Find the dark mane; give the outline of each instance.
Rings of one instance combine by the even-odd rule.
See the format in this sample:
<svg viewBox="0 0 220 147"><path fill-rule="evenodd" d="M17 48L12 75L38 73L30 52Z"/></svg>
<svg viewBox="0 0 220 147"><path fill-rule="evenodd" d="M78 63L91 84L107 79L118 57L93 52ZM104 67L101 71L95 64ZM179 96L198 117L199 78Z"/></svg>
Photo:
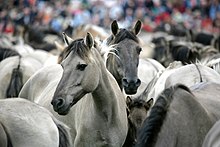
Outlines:
<svg viewBox="0 0 220 147"><path fill-rule="evenodd" d="M20 56L20 54L16 51L11 49L3 48L0 47L0 62L5 59L12 56Z"/></svg>
<svg viewBox="0 0 220 147"><path fill-rule="evenodd" d="M68 56L70 52L74 54L78 54L82 59L88 59L88 53L90 50L84 43L84 39L82 38L78 39L77 39L70 43L70 45L68 45L68 47L64 50L65 54L64 59Z"/></svg>
<svg viewBox="0 0 220 147"><path fill-rule="evenodd" d="M138 43L139 43L138 37L131 31L124 29L120 29L118 33L117 33L115 37L112 35L107 39L107 43L108 45L115 44L116 44L124 40L125 39L129 39L133 40Z"/></svg>
<svg viewBox="0 0 220 147"><path fill-rule="evenodd" d="M176 85L171 87L164 90L159 96L156 102L152 108L149 116L144 122L142 126L139 131L140 131L138 136L137 137L137 142L136 147L153 147L156 141L157 136L160 131L161 128L164 120L166 117L167 112L171 102L172 102L174 92L179 88L180 88L187 91L191 93L191 92L188 87L185 86L180 84L178 84Z"/></svg>

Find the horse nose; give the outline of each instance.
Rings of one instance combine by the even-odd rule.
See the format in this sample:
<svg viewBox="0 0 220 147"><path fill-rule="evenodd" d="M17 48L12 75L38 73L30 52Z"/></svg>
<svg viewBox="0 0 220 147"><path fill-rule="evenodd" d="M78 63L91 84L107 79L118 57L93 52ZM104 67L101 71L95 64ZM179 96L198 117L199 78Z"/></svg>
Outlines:
<svg viewBox="0 0 220 147"><path fill-rule="evenodd" d="M138 78L134 80L132 80L134 79L130 80L126 78L123 78L122 81L123 86L128 87L135 87L136 88L140 86L141 82L142 81Z"/></svg>
<svg viewBox="0 0 220 147"><path fill-rule="evenodd" d="M65 100L62 98L56 98L58 99L53 99L51 103L53 106L55 110L57 110L61 108L65 105Z"/></svg>

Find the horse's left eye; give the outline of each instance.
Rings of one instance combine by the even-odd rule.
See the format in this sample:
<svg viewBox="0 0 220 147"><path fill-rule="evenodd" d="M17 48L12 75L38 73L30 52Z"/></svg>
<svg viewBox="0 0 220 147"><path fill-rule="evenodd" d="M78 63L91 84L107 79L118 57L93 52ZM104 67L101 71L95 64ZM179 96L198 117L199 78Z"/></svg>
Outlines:
<svg viewBox="0 0 220 147"><path fill-rule="evenodd" d="M140 47L137 48L137 52L139 55L142 50L142 48Z"/></svg>
<svg viewBox="0 0 220 147"><path fill-rule="evenodd" d="M86 68L87 64L78 64L77 67L78 70L82 71Z"/></svg>

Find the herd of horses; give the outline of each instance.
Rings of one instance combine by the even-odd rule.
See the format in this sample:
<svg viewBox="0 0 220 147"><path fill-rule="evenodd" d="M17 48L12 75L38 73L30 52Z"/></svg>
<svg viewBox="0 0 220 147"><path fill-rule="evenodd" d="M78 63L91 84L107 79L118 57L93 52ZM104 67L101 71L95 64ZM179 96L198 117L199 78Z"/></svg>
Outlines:
<svg viewBox="0 0 220 147"><path fill-rule="evenodd" d="M110 33L97 26L86 25L76 29L71 37L64 32L61 41L56 39L62 36L53 32L44 30L43 34L49 33L56 35L53 45L39 34L28 32L35 30L28 27L18 39L2 35L0 46L0 143L1 147L97 147L103 146L116 147L181 147L185 146L196 147L217 147L220 143L219 135L220 131L220 63L218 43L218 37L212 37L208 44L199 40L201 34L190 31L191 40L189 40L188 31L184 36L177 36L164 32L145 33L141 32L142 22L138 20L131 28L119 28L118 23L115 19L110 26ZM146 36L151 41L145 41ZM183 34L175 31L175 34Z"/></svg>

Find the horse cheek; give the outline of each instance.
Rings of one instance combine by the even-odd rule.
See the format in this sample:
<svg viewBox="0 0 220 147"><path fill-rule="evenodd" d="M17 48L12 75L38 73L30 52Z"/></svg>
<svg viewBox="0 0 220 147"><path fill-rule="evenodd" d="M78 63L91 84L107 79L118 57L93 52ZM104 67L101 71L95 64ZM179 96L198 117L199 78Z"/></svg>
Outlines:
<svg viewBox="0 0 220 147"><path fill-rule="evenodd" d="M83 79L82 86L84 90L85 91L89 93L90 92L94 91L98 85L99 81L99 75L97 67L92 66L88 66L86 70L92 71L90 72L86 72Z"/></svg>

